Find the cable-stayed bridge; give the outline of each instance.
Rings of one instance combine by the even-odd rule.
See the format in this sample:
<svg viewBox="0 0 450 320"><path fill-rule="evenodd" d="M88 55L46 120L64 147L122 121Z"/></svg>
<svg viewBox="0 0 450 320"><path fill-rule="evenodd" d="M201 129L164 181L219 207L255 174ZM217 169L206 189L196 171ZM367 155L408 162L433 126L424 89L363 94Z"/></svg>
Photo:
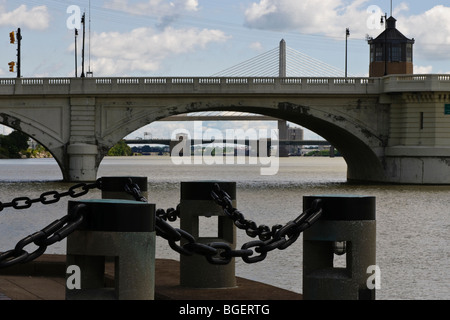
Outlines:
<svg viewBox="0 0 450 320"><path fill-rule="evenodd" d="M345 76L345 72L338 68L287 46L285 41L281 39L279 47L274 48L255 57L242 62L212 75L214 77L341 77Z"/></svg>

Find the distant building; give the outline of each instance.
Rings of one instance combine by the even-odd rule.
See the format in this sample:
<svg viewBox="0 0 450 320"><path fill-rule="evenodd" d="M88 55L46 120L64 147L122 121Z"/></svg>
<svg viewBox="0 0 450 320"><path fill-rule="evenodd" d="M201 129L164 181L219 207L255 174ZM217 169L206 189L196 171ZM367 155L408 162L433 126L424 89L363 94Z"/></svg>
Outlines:
<svg viewBox="0 0 450 320"><path fill-rule="evenodd" d="M299 141L299 142L304 140L304 131L302 128L296 127L288 127L287 132L287 139L291 141ZM301 144L299 143L298 145L294 144L290 145L288 150L289 154L294 155L300 155L301 153Z"/></svg>
<svg viewBox="0 0 450 320"><path fill-rule="evenodd" d="M385 30L375 39L371 38L367 41L370 46L370 58L369 77L380 77L391 74L413 74L413 46L416 40L412 39L409 39L396 29L396 19L391 16L387 19Z"/></svg>

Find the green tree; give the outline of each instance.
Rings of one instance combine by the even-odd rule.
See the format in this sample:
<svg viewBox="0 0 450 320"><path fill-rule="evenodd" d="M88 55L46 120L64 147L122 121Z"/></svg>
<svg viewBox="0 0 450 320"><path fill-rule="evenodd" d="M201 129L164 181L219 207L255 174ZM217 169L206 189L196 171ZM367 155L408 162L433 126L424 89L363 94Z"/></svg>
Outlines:
<svg viewBox="0 0 450 320"><path fill-rule="evenodd" d="M132 149L128 146L124 140L121 140L121 141L108 151L108 156L129 156L133 155L133 153Z"/></svg>
<svg viewBox="0 0 450 320"><path fill-rule="evenodd" d="M17 131L13 131L12 133L7 136L0 136L0 144L3 150L4 155L10 158L20 158L22 153L25 154L28 147L28 143L29 137L25 134L21 132ZM6 155L5 153L6 150Z"/></svg>

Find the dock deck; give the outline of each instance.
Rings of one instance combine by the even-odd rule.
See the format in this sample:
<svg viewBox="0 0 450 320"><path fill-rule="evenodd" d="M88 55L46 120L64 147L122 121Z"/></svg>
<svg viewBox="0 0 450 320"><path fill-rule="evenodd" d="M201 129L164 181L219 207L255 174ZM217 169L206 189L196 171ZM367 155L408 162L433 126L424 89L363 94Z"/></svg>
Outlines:
<svg viewBox="0 0 450 320"><path fill-rule="evenodd" d="M302 294L293 292L266 284L242 278L236 277L237 284L236 288L222 289L202 289L181 287L179 283L179 262L174 260L157 259L155 263L155 300L302 300ZM65 300L66 270L66 257L62 255L44 255L26 264L0 269L0 300ZM113 284L114 274L113 263L105 263L105 281Z"/></svg>

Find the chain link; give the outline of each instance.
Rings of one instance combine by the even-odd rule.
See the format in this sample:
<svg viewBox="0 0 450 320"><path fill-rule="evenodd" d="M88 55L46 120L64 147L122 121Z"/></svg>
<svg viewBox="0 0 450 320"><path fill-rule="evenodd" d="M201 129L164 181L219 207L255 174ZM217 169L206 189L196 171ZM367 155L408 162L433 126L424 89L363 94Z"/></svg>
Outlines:
<svg viewBox="0 0 450 320"><path fill-rule="evenodd" d="M72 198L78 198L87 194L90 190L95 188L102 189L102 179L100 178L95 182L90 184L84 183L80 183L70 187L68 191L63 192L53 191L49 191L41 194L38 198L32 199L28 197L20 197L14 198L11 202L5 203L0 202L0 212L5 208L9 208L11 207L17 210L21 210L30 208L34 203L41 203L45 205L52 204L58 202L61 198L69 196Z"/></svg>
<svg viewBox="0 0 450 320"><path fill-rule="evenodd" d="M217 265L222 265L230 263L233 258L238 257L242 258L244 262L250 264L262 261L267 257L267 253L276 249L283 250L289 247L297 240L301 233L312 225L321 216L322 212L321 200L317 199L312 203L312 207L308 209L294 220L289 222L284 226L278 224L270 228L265 225L258 226L254 221L246 220L243 214L233 207L231 197L216 184L211 192L211 196L214 201L223 208L225 214L232 219L237 228L245 230L250 237L259 237L259 240L251 241L243 245L240 250L233 250L230 245L226 243L216 242L207 244L197 243L194 237L187 232L171 226L166 221L175 221L179 215L179 204L176 209L171 208L166 211L159 209L156 212L156 234L162 237L168 241L171 248L177 252L184 255L192 255L195 253L203 255L209 263ZM182 246L175 244L182 239L187 242ZM255 251L258 255L254 255Z"/></svg>
<svg viewBox="0 0 450 320"><path fill-rule="evenodd" d="M250 220L246 220L242 213L232 206L232 201L230 196L216 184L215 184L211 193L212 197L218 205L222 206L224 213L232 219L237 227L246 231L247 235L254 238L259 236L259 240L252 241L245 244L242 247L243 254L242 259L247 263L254 263L264 260L269 252L276 249L283 250L292 245L298 238L302 232L314 224L320 217L322 213L322 201L319 199L314 200L311 207L301 214L294 220L289 222L284 226L278 224L270 228L265 225L256 226L256 223ZM254 248L254 252L259 253L258 257L247 254L250 248Z"/></svg>
<svg viewBox="0 0 450 320"><path fill-rule="evenodd" d="M69 214L53 222L41 230L24 238L17 243L14 249L0 253L0 268L8 267L16 264L29 262L39 257L46 251L47 247L65 238L75 230L83 222L83 216L80 214L69 213ZM50 191L41 194L38 198L32 199L28 197L20 197L14 198L11 202L5 203L0 202L0 212L5 208L13 208L17 210L29 209L35 203L40 203L47 205L58 202L61 198L69 196L72 198L78 198L87 194L90 190L95 188L102 189L102 181L100 177L95 182L90 184L84 183L77 184L71 187L66 192ZM23 249L29 244L33 244L39 247L31 253ZM81 204L77 206L85 206ZM78 212L81 210L73 210Z"/></svg>
<svg viewBox="0 0 450 320"><path fill-rule="evenodd" d="M11 266L15 264L24 263L31 261L39 257L46 251L47 247L65 238L75 230L83 221L83 217L82 212L86 206L83 204L78 204L69 214L58 220L56 220L41 230L24 238L17 243L14 249L1 253L0 254L0 268L3 268ZM30 253L24 249L28 244L33 244L39 247L34 252Z"/></svg>
<svg viewBox="0 0 450 320"><path fill-rule="evenodd" d="M139 185L133 182L132 178L128 178L128 180L126 184L125 185L125 191L131 195L137 200L135 201L147 202L147 200L141 193L141 191Z"/></svg>

